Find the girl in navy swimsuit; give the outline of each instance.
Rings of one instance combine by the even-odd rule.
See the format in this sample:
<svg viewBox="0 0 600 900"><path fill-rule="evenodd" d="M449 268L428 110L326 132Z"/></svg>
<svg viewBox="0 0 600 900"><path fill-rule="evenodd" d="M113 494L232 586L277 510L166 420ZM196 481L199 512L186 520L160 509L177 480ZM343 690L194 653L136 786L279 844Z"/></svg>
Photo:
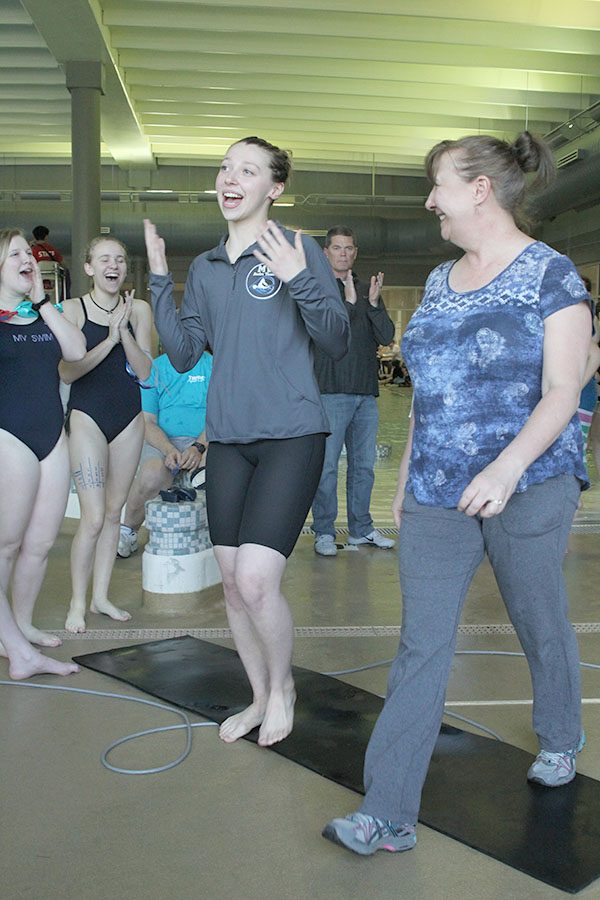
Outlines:
<svg viewBox="0 0 600 900"><path fill-rule="evenodd" d="M64 515L69 489L68 448L62 425L63 417L59 393L58 363L60 359L77 360L85 355L84 336L45 299L39 268L22 233L15 229L0 230L0 398L0 597L0 652L8 657L10 677L20 679L46 672L63 675L77 671L78 666L44 657L29 641L47 647L59 646L60 639L32 627L32 612L45 574L48 553L57 535ZM7 598L10 583L13 612Z"/></svg>
<svg viewBox="0 0 600 900"><path fill-rule="evenodd" d="M93 280L93 289L82 297L64 301L65 317L82 329L87 341L88 352L80 362L60 364L60 374L63 381L72 385L68 409L68 428L72 475L79 497L81 518L71 549L72 597L65 627L72 633L84 632L87 587L93 570L93 586L90 611L105 614L119 621L129 620L129 613L114 606L108 599L108 589L116 555L121 510L136 472L144 436L139 387L130 370L141 380L148 378L151 369L150 346L151 315L149 305L126 292L123 298L120 291L127 274L126 249L117 239L100 237L92 240L86 255L85 271Z"/></svg>

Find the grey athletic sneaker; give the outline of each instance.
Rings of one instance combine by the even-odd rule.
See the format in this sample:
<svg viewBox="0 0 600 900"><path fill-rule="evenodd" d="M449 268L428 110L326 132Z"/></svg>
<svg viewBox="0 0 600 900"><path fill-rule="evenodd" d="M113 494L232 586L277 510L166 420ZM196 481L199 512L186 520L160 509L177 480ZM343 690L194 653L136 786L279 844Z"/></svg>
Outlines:
<svg viewBox="0 0 600 900"><path fill-rule="evenodd" d="M130 555L138 550L137 532L127 526L121 525L120 528L120 534L117 552L117 556L120 558L128 558Z"/></svg>
<svg viewBox="0 0 600 900"><path fill-rule="evenodd" d="M557 787L570 783L576 776L576 754L582 750L586 740L585 733L582 733L579 743L575 748L562 752L550 752L542 749L538 754L534 762L529 769L527 775L527 780L549 787Z"/></svg>
<svg viewBox="0 0 600 900"><path fill-rule="evenodd" d="M316 553L323 556L337 556L337 549L333 535L325 534L321 534L316 537L314 548Z"/></svg>
<svg viewBox="0 0 600 900"><path fill-rule="evenodd" d="M395 545L395 541L384 536L375 528L371 533L365 536L356 538L351 536L348 539L348 543L352 545L357 545L368 544L383 549L392 549Z"/></svg>
<svg viewBox="0 0 600 900"><path fill-rule="evenodd" d="M404 824L397 824L357 812L344 817L334 819L323 829L322 836L360 855L371 855L380 850L385 850L391 852L398 852L412 849L416 843L416 833L414 825Z"/></svg>

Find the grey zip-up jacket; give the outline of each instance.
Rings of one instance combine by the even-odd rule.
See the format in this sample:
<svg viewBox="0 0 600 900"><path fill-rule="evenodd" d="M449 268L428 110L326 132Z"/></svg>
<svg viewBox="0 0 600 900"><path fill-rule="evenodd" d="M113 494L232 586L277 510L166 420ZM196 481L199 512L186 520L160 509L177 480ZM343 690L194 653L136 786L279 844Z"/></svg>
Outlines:
<svg viewBox="0 0 600 900"><path fill-rule="evenodd" d="M336 360L342 358L348 350L350 336L348 315L330 266L321 249L312 237L302 236L308 266L288 283L283 283L252 254L257 244L246 249L233 265L228 258L224 238L217 247L197 257L190 266L180 316L173 302L171 276L150 275L150 288L156 326L165 350L176 370L183 372L193 367L209 342L214 354L213 370L207 398L206 432L208 440L226 443L249 443L261 439L288 438L330 431L314 372L312 341ZM295 233L283 228L286 237L293 245Z"/></svg>

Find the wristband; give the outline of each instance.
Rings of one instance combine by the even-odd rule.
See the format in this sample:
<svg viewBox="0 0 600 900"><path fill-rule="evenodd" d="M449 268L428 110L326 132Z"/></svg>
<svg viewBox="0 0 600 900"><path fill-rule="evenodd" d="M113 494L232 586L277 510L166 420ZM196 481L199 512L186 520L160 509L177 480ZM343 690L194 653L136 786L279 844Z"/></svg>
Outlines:
<svg viewBox="0 0 600 900"><path fill-rule="evenodd" d="M205 445L200 442L193 442L190 446L194 447L198 450L201 455L205 453L207 449Z"/></svg>
<svg viewBox="0 0 600 900"><path fill-rule="evenodd" d="M50 302L50 296L46 293L43 298L43 299L38 302L31 302L31 308L34 312L38 312L42 305L46 303Z"/></svg>

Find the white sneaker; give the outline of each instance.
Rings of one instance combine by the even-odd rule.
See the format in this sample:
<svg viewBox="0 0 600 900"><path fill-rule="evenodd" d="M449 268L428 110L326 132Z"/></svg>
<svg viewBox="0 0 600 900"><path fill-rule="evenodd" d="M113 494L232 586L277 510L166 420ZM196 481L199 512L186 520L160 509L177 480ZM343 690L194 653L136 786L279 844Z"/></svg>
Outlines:
<svg viewBox="0 0 600 900"><path fill-rule="evenodd" d="M322 534L317 536L314 546L315 552L320 555L325 556L337 556L337 549L333 535L326 534Z"/></svg>
<svg viewBox="0 0 600 900"><path fill-rule="evenodd" d="M365 544L375 546L382 549L392 549L395 545L395 541L383 536L376 528L372 532L365 536L361 537L355 537L349 536L348 543L352 545L358 545Z"/></svg>
<svg viewBox="0 0 600 900"><path fill-rule="evenodd" d="M206 469L204 466L190 473L190 484L192 488L197 489L205 488L206 482Z"/></svg>
<svg viewBox="0 0 600 900"><path fill-rule="evenodd" d="M134 552L138 550L137 532L127 526L121 525L120 528L120 534L117 552L117 557L122 558L127 558Z"/></svg>
<svg viewBox="0 0 600 900"><path fill-rule="evenodd" d="M548 787L557 787L567 784L575 778L576 772L576 756L583 748L586 742L585 732L582 731L579 742L577 746L563 752L552 752L541 749L534 762L528 770L527 777L529 781L538 783Z"/></svg>

